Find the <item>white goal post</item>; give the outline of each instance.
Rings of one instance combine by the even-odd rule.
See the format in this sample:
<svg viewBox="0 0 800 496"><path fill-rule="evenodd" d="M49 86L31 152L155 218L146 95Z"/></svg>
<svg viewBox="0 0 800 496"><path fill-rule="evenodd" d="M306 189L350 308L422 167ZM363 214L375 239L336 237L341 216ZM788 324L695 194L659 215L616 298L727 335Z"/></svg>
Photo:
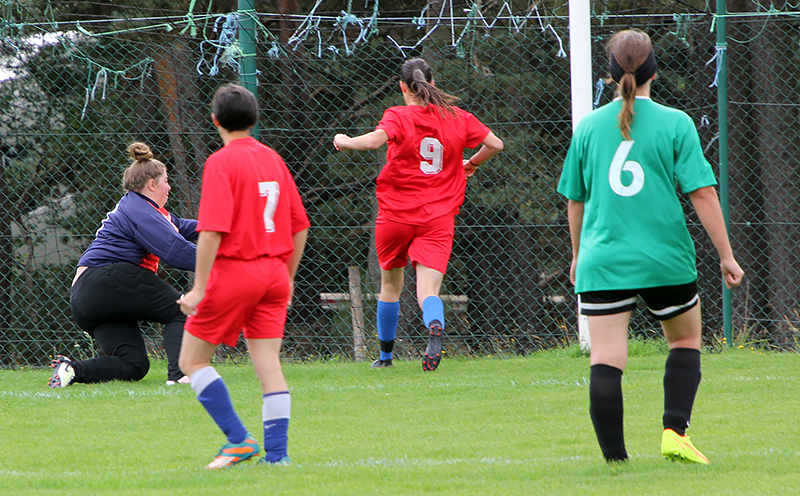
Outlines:
<svg viewBox="0 0 800 496"><path fill-rule="evenodd" d="M569 28L571 99L572 121L573 132L582 117L593 110L593 98L592 61L590 11L590 0L569 0Z"/></svg>
<svg viewBox="0 0 800 496"><path fill-rule="evenodd" d="M574 131L581 118L593 110L592 94L593 85L591 55L592 57L591 41L590 0L569 0L569 37L572 127ZM590 350L588 319L580 315L578 308L578 328L580 348L586 353ZM581 305L578 298L578 307Z"/></svg>

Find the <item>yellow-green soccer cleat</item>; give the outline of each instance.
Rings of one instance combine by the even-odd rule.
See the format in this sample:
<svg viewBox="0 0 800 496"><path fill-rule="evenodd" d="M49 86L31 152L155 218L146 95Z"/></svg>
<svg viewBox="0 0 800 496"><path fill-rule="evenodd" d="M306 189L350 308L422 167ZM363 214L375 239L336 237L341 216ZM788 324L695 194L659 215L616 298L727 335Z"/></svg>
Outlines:
<svg viewBox="0 0 800 496"><path fill-rule="evenodd" d="M671 429L665 429L662 435L661 452L664 457L670 460L691 463L709 464L708 459L692 444L688 435L680 435Z"/></svg>
<svg viewBox="0 0 800 496"><path fill-rule="evenodd" d="M237 444L227 443L222 447L213 461L204 468L208 469L216 469L228 467L234 465L258 455L259 451L259 447L257 441L250 435L242 442Z"/></svg>

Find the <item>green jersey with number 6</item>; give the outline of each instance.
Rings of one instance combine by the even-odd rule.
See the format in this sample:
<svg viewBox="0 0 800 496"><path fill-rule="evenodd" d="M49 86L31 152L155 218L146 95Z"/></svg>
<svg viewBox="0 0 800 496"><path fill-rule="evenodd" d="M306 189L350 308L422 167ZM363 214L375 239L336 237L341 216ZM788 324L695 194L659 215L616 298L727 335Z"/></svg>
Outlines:
<svg viewBox="0 0 800 496"><path fill-rule="evenodd" d="M645 288L689 283L697 278L694 243L689 235L677 188L685 194L717 183L712 168L704 157L697 131L690 117L682 111L661 105L645 97L637 97L634 106L634 115L629 141L622 136L617 119L623 102L618 99L590 113L581 120L571 141L557 191L571 200L585 204L576 271L576 292Z"/></svg>

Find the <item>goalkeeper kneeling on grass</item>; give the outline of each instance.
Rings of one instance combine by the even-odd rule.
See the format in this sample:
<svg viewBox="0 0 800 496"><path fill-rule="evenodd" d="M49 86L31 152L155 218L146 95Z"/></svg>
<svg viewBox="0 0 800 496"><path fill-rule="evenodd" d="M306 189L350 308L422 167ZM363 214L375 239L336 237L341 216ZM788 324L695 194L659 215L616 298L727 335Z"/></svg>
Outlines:
<svg viewBox="0 0 800 496"><path fill-rule="evenodd" d="M123 174L123 188L127 191L115 208L103 220L94 240L80 258L70 292L70 305L73 317L79 326L95 340L105 355L87 360L74 361L62 355L57 355L52 364L55 369L48 384L53 388L63 388L75 383L96 383L116 380L139 381L148 373L150 365L139 321L162 323L163 344L168 360L167 386L189 381L177 364L185 318L176 302L180 293L157 275L160 260L177 269L190 271L194 269L197 233L195 221L180 218L167 212L165 206L171 189L164 164L154 158L148 145L138 142L129 146L128 152L134 160Z"/></svg>
<svg viewBox="0 0 800 496"><path fill-rule="evenodd" d="M706 464L709 460L694 447L686 433L700 379L701 314L697 286L696 256L676 187L688 195L721 260L722 276L727 287L740 285L744 274L733 255L716 191L713 170L703 155L698 133L690 117L681 111L655 103L650 98L650 87L656 72L656 61L649 37L643 31L627 30L616 33L608 43L611 76L618 85L618 98L584 117L574 132L557 191L568 198L568 218L573 251L571 278L580 297L580 312L587 316L591 343L590 414L603 455L608 462L628 460L623 434L623 403L621 379L627 360L628 323L640 296L651 314L660 321L669 349L663 382L665 395L661 452L667 459Z"/></svg>

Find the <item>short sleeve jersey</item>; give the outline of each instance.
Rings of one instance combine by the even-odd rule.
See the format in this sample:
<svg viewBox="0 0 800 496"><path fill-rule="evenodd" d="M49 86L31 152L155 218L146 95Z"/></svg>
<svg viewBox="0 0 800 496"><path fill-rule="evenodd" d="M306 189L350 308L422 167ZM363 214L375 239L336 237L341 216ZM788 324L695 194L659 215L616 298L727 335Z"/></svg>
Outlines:
<svg viewBox="0 0 800 496"><path fill-rule="evenodd" d="M233 140L208 158L204 167L197 231L215 231L223 234L217 257L245 260L250 260L260 257L275 257L287 261L294 250L292 235L309 227L309 221L296 185L285 163L275 151L251 137Z"/></svg>
<svg viewBox="0 0 800 496"><path fill-rule="evenodd" d="M489 128L467 111L454 107L455 116L434 106L409 105L392 107L386 110L376 129L383 129L389 137L386 162L377 179L377 193L380 215L389 220L412 225L423 225L437 218L456 215L463 201L466 187L466 178L462 161L464 150L477 147L490 132Z"/></svg>
<svg viewBox="0 0 800 496"><path fill-rule="evenodd" d="M690 117L684 112L658 104L647 98L637 97L634 106L634 117L629 140L624 140L616 119L621 108L621 100L616 100L585 116L578 125L569 148L557 191L571 200L585 203L576 271L576 292L622 289L636 289L689 283L697 277L694 245L687 228L683 209L677 191L678 186L684 194L716 183L714 172L704 156L696 128Z"/></svg>

